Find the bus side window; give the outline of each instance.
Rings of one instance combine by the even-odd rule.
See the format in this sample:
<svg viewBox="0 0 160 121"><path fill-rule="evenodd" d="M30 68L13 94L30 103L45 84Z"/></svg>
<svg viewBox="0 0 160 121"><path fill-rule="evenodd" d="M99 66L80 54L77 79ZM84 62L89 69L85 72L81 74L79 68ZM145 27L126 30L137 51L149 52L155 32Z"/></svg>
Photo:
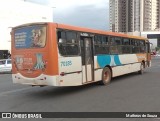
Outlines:
<svg viewBox="0 0 160 121"><path fill-rule="evenodd" d="M109 54L109 48L108 44L109 44L108 40L108 36L98 35L96 35L94 39L95 55L96 53L96 55L99 54Z"/></svg>
<svg viewBox="0 0 160 121"><path fill-rule="evenodd" d="M129 45L130 44L129 39L125 38L123 40L123 45Z"/></svg>
<svg viewBox="0 0 160 121"><path fill-rule="evenodd" d="M66 32L67 42L67 50L66 48L67 52L67 55L76 56L74 55L79 55L79 45L77 35L77 33L72 31L68 31Z"/></svg>
<svg viewBox="0 0 160 121"><path fill-rule="evenodd" d="M135 40L132 39L131 42L132 48L132 52L133 54L136 53L135 49L136 51L135 46Z"/></svg>
<svg viewBox="0 0 160 121"><path fill-rule="evenodd" d="M66 41L65 32L63 31L58 31L57 34L58 38L56 39L58 39L58 43L59 53L62 55L66 55L66 50L65 45Z"/></svg>
<svg viewBox="0 0 160 121"><path fill-rule="evenodd" d="M62 56L74 56L79 55L79 46L77 37L77 33L72 31L59 31L58 34L58 39L59 51Z"/></svg>
<svg viewBox="0 0 160 121"><path fill-rule="evenodd" d="M135 46L139 46L140 45L139 40L135 40Z"/></svg>
<svg viewBox="0 0 160 121"><path fill-rule="evenodd" d="M135 44L136 48L136 53L139 53L140 51L140 40L136 40L136 46Z"/></svg>
<svg viewBox="0 0 160 121"><path fill-rule="evenodd" d="M111 39L111 45L122 45L121 38L119 37L111 37L110 41Z"/></svg>
<svg viewBox="0 0 160 121"><path fill-rule="evenodd" d="M115 39L114 37L110 37L110 41L111 45L114 45L115 41L114 43Z"/></svg>
<svg viewBox="0 0 160 121"><path fill-rule="evenodd" d="M131 40L132 48L132 52L135 53L139 53L140 51L140 45L139 40Z"/></svg>
<svg viewBox="0 0 160 121"><path fill-rule="evenodd" d="M77 36L76 32L66 32L67 42L68 43L72 44L76 44L78 41L77 40Z"/></svg>
<svg viewBox="0 0 160 121"><path fill-rule="evenodd" d="M140 52L143 53L145 52L145 41L141 40L140 41Z"/></svg>
<svg viewBox="0 0 160 121"><path fill-rule="evenodd" d="M101 42L100 35L95 35L94 39L95 53L96 54L102 54L101 46Z"/></svg>
<svg viewBox="0 0 160 121"><path fill-rule="evenodd" d="M120 37L110 37L111 45L110 50L112 55L113 54L122 54L122 49L121 45L122 47L122 42Z"/></svg>
<svg viewBox="0 0 160 121"><path fill-rule="evenodd" d="M61 31L63 32L59 31L58 32L58 43L66 43L66 41L65 32Z"/></svg>
<svg viewBox="0 0 160 121"><path fill-rule="evenodd" d="M107 36L103 36L102 40L102 44L109 45L109 40Z"/></svg>
<svg viewBox="0 0 160 121"><path fill-rule="evenodd" d="M117 45L121 45L121 38L117 37L115 37L115 44Z"/></svg>
<svg viewBox="0 0 160 121"><path fill-rule="evenodd" d="M127 38L123 38L122 43L123 44L122 49L122 54L130 54L131 53L131 49L132 49L130 45L130 40Z"/></svg>
<svg viewBox="0 0 160 121"><path fill-rule="evenodd" d="M95 44L101 44L101 36L97 35L96 37L95 35Z"/></svg>

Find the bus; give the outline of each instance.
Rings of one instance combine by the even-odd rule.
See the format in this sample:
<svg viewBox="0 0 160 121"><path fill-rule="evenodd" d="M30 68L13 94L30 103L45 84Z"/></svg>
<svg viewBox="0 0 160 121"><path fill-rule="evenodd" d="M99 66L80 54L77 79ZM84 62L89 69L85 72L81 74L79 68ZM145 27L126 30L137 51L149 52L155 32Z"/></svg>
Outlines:
<svg viewBox="0 0 160 121"><path fill-rule="evenodd" d="M100 81L99 82L105 85L109 84L112 78L122 75L134 72L138 72L142 75L146 68L151 66L150 44L147 38L138 37L120 33L103 31L80 27L55 23L47 22L41 23L29 23L17 26L13 28L11 32L12 44L11 50L12 54L12 75L13 83L25 84L35 86L77 86L91 83Z"/></svg>

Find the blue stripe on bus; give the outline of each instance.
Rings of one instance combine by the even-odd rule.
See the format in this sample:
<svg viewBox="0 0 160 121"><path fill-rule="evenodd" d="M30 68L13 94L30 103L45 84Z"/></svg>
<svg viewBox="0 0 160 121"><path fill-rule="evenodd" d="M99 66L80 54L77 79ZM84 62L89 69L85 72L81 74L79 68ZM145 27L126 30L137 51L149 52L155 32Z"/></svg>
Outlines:
<svg viewBox="0 0 160 121"><path fill-rule="evenodd" d="M98 55L97 58L98 63L101 68L103 68L107 65L110 65L111 61L111 56L109 55Z"/></svg>
<svg viewBox="0 0 160 121"><path fill-rule="evenodd" d="M114 58L115 64L118 65L123 65L121 63L118 55L115 55Z"/></svg>
<svg viewBox="0 0 160 121"><path fill-rule="evenodd" d="M97 61L100 68L103 68L107 65L113 66L117 66L122 65L121 63L118 55L98 55L97 57Z"/></svg>

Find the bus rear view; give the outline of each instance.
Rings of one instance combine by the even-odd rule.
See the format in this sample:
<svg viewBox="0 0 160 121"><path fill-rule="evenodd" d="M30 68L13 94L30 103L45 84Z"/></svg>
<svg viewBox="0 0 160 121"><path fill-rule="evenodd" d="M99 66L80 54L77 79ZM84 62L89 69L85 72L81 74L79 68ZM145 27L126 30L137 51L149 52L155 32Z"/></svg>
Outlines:
<svg viewBox="0 0 160 121"><path fill-rule="evenodd" d="M13 82L15 83L33 85L43 86L47 85L52 86L76 86L88 84L96 82L100 82L105 85L109 84L113 77L120 76L131 73L136 72L143 74L145 68L150 67L151 65L150 46L147 38L145 38L118 33L112 32L102 31L66 25L55 23L33 23L19 26L12 29L12 73Z"/></svg>
<svg viewBox="0 0 160 121"><path fill-rule="evenodd" d="M12 29L12 34L11 32L12 38L12 58L13 62L12 67L12 78L14 83L26 84L31 85L37 85L41 86L48 85L56 85L54 79L55 81L55 77L53 75L57 73L56 65L57 56L53 54L56 53L56 47L50 48L50 51L49 49L49 45L56 45L53 41L51 42L50 43L49 39L53 39L47 36L51 33L46 33L50 30L49 24L45 23L39 23L37 24L28 24L19 26ZM51 52L53 56L54 55L54 57L49 57L49 56ZM54 68L49 68L49 66L54 66Z"/></svg>

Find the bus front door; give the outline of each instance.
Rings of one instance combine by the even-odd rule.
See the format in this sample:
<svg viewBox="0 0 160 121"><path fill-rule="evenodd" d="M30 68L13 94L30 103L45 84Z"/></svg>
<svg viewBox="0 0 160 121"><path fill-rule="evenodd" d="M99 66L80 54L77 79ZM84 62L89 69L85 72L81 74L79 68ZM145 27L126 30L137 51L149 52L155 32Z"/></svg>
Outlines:
<svg viewBox="0 0 160 121"><path fill-rule="evenodd" d="M148 42L146 42L146 48L147 60L147 66L150 67L151 65L151 52L150 47L152 43Z"/></svg>
<svg viewBox="0 0 160 121"><path fill-rule="evenodd" d="M93 59L94 61L93 57L93 53L92 42L92 38L88 37L81 37L81 49L82 63L83 79L83 83L87 83L92 81L94 80L93 77L94 77L93 74L93 64L94 66L93 62L94 64Z"/></svg>

